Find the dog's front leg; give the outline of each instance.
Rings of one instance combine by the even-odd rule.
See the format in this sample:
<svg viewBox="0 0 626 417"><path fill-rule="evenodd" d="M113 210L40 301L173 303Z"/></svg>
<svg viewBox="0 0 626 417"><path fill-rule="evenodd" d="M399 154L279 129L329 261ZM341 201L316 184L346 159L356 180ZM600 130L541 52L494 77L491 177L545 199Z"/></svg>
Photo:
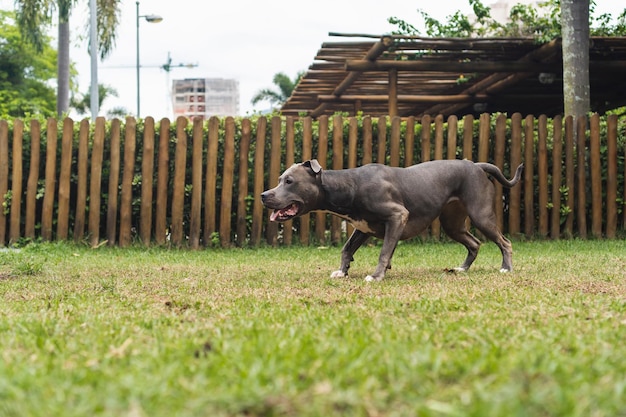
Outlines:
<svg viewBox="0 0 626 417"><path fill-rule="evenodd" d="M341 262L341 266L339 270L332 272L331 278L335 278L344 277L348 275L348 271L351 263L354 259L353 258L354 253L369 239L369 235L360 231L356 229L354 231L345 244L342 249Z"/></svg>
<svg viewBox="0 0 626 417"><path fill-rule="evenodd" d="M366 276L365 281L379 281L383 279L387 269L390 267L392 257L396 248L408 219L408 210L404 208L400 210L390 218L385 227L385 234L377 268L373 274Z"/></svg>

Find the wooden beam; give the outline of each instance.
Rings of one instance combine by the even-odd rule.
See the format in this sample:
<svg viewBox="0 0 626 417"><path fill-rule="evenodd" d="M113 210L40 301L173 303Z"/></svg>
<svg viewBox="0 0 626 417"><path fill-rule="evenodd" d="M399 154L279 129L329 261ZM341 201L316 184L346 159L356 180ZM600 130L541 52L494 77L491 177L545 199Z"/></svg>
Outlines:
<svg viewBox="0 0 626 417"><path fill-rule="evenodd" d="M411 71L445 72L460 73L489 72L562 72L562 65L550 63L533 63L514 61L477 61L461 62L435 61L427 60L405 61L396 61L386 60L373 62L361 60L352 60L346 61L345 68L348 71L388 71L392 70Z"/></svg>
<svg viewBox="0 0 626 417"><path fill-rule="evenodd" d="M511 95L464 94L456 95L397 95L397 103L410 103L414 104L425 103L449 104L462 103L471 103L489 101L495 102L515 100L523 101L530 100L550 100L561 96L559 95L549 94L539 95L533 94L525 95L521 94ZM339 97L332 95L318 95L318 101L322 103L352 103L358 101L362 103L374 103L378 102L382 103L389 102L390 98L388 95L343 95Z"/></svg>
<svg viewBox="0 0 626 417"><path fill-rule="evenodd" d="M344 68L348 71L388 71L392 70L413 71L427 71L461 73L486 72L504 72L513 73L517 72L532 73L546 72L551 73L562 73L562 62L554 63L530 62L518 60L519 61L476 61L460 62L436 61L425 59L426 60L404 61L385 60L372 62L364 60L347 60ZM626 71L626 61L593 61L589 63L590 71L598 71L621 72Z"/></svg>
<svg viewBox="0 0 626 417"><path fill-rule="evenodd" d="M383 36L380 41L375 43L365 55L364 59L373 62L394 43L390 36ZM356 72L349 72L345 78L339 83L333 92L333 95L337 96L341 96L362 73L354 71ZM327 107L327 103L323 103L311 112L309 116L316 117L322 114Z"/></svg>

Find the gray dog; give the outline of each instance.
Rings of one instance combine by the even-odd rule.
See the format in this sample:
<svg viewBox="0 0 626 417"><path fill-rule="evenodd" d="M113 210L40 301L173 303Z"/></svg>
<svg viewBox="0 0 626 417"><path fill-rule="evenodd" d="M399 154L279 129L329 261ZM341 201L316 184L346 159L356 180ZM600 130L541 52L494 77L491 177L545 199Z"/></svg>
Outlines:
<svg viewBox="0 0 626 417"><path fill-rule="evenodd" d="M323 170L317 160L310 160L290 167L281 175L277 186L260 194L263 204L272 211L270 220L282 222L314 210L328 211L352 223L356 229L342 248L341 269L332 273L331 277L346 277L355 251L372 236L383 239L383 244L376 270L364 279L370 281L383 279L399 240L413 238L424 230L438 217L446 234L466 247L469 254L457 271L466 271L476 258L481 242L466 229L466 219L468 215L475 227L500 248L503 258L501 272L512 271L512 246L497 227L494 209L494 187L487 174L494 178L505 187L510 188L519 182L523 169L523 165L518 166L513 180L507 180L497 166L487 163L476 163L466 160L440 160L421 163L405 168L398 168L377 164L369 164L358 168L341 170Z"/></svg>

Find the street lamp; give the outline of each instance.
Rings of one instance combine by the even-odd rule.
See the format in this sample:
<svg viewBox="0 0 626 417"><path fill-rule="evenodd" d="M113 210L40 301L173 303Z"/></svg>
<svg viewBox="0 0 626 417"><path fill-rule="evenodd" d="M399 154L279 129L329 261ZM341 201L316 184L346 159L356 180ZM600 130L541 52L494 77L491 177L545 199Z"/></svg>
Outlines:
<svg viewBox="0 0 626 417"><path fill-rule="evenodd" d="M137 118L141 117L140 116L140 57L139 26L140 18L145 18L146 21L152 23L159 23L164 19L158 15L139 15L139 1L136 1L136 70L137 92Z"/></svg>

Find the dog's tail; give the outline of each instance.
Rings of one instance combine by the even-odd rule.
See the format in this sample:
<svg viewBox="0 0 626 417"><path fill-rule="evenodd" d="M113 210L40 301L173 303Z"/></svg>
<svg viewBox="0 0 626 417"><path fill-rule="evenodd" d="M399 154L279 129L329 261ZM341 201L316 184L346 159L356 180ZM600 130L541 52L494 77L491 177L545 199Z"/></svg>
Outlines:
<svg viewBox="0 0 626 417"><path fill-rule="evenodd" d="M506 179L503 174L498 167L492 164L488 163L476 163L477 166L490 175L494 178L505 187L510 188L516 185L520 181L524 167L523 164L519 165L514 176L511 180Z"/></svg>

